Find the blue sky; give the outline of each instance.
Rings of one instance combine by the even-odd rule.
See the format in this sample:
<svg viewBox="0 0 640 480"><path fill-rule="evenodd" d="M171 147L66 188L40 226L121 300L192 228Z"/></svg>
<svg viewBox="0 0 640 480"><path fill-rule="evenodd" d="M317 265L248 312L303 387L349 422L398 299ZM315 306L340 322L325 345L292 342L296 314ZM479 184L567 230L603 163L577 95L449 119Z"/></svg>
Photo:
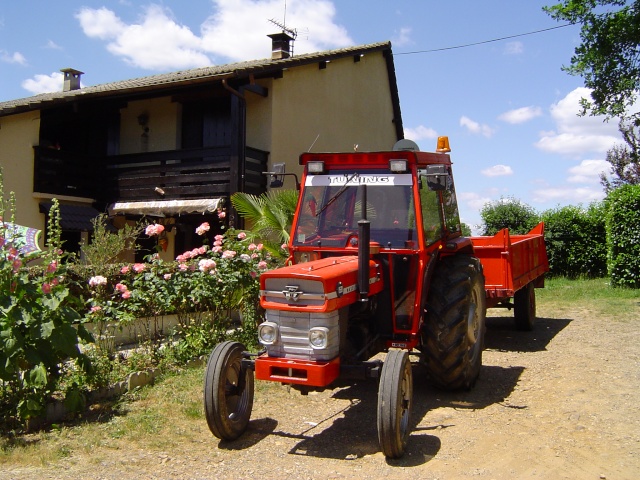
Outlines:
<svg viewBox="0 0 640 480"><path fill-rule="evenodd" d="M283 22L298 32L294 54L392 40L405 134L426 150L434 150L438 135L449 135L462 220L473 227L481 223L479 212L484 203L513 197L540 211L566 205L584 205L604 197L597 175L608 169L605 154L615 143L622 143L616 120L578 116L580 98L588 95L581 78L568 75L560 67L568 65L579 40L579 26L570 26L522 36L561 25L541 10L554 0L453 0L449 1L371 0L150 0L143 2L123 0L3 1L0 5L0 102L62 88L60 69L69 67L83 71L82 84L86 86L189 68L269 57L271 41L265 36L278 30L268 20Z"/></svg>

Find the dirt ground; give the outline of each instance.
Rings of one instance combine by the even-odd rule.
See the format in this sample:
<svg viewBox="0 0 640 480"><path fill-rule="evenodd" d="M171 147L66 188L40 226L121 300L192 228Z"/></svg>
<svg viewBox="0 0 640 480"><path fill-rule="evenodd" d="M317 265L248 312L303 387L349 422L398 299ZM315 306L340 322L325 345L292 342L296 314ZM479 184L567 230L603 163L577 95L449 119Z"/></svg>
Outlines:
<svg viewBox="0 0 640 480"><path fill-rule="evenodd" d="M284 387L257 390L251 424L245 435L235 442L220 442L210 434L205 424L186 442L177 443L171 451L149 449L103 453L101 462L62 460L58 467L5 469L0 478L75 478L108 479L142 478L309 479L456 479L475 478L498 479L527 478L554 479L635 479L640 478L640 312L627 319L598 317L588 310L546 311L539 306L537 323L534 332L515 332L510 315L489 318L481 377L473 391L453 394L436 391L423 382L419 366L414 368L414 425L405 457L388 461L379 450L376 429L376 383L367 382L303 396ZM489 315L506 315L502 310L490 310Z"/></svg>

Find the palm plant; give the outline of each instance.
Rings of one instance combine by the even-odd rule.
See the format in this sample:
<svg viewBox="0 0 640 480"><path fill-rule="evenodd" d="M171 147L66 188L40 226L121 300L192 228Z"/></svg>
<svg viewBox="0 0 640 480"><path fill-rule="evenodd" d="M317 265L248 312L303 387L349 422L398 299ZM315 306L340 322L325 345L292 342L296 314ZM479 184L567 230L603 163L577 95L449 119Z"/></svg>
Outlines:
<svg viewBox="0 0 640 480"><path fill-rule="evenodd" d="M245 219L250 226L249 233L262 240L267 248L274 253L281 252L280 245L289 241L290 231L297 205L299 192L295 190L273 190L259 196L238 192L231 196L231 203L241 217Z"/></svg>

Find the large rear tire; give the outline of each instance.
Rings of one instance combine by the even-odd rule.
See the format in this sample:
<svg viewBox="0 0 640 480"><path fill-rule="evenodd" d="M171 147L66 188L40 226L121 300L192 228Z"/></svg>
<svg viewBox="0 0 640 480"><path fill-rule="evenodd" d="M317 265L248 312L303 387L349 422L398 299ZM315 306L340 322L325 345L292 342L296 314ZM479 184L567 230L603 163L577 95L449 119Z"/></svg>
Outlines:
<svg viewBox="0 0 640 480"><path fill-rule="evenodd" d="M535 290L533 282L530 282L514 294L514 317L515 325L518 330L527 331L533 330L536 317L536 307Z"/></svg>
<svg viewBox="0 0 640 480"><path fill-rule="evenodd" d="M422 360L426 368L429 379L436 386L445 390L469 389L473 387L479 375L482 362L482 351L484 346L486 305L484 278L480 261L473 256L460 254L443 258L437 267L431 280L427 301L425 320L422 331Z"/></svg>
<svg viewBox="0 0 640 480"><path fill-rule="evenodd" d="M235 440L246 430L251 414L254 395L254 379L253 370L242 366L242 354L245 350L245 346L238 342L227 341L217 345L212 352L206 365L204 387L204 398L205 414L209 428L216 437L225 440Z"/></svg>
<svg viewBox="0 0 640 480"><path fill-rule="evenodd" d="M410 431L410 422L413 390L412 369L408 353L403 350L390 350L387 354L382 369L378 393L377 418L378 437L382 452L389 458L400 458L404 453Z"/></svg>

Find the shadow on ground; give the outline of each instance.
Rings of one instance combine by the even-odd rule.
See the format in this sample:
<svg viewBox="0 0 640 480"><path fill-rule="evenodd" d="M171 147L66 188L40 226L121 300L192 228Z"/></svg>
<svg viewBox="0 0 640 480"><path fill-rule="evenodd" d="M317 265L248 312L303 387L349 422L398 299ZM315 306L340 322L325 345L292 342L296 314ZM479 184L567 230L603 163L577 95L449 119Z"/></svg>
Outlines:
<svg viewBox="0 0 640 480"><path fill-rule="evenodd" d="M567 327L572 320L568 319L546 318L537 318L534 327L532 331L519 331L515 329L513 317L487 317L486 323L487 327L485 339L485 350L507 351L514 352L530 352L545 351L548 345L563 329Z"/></svg>

